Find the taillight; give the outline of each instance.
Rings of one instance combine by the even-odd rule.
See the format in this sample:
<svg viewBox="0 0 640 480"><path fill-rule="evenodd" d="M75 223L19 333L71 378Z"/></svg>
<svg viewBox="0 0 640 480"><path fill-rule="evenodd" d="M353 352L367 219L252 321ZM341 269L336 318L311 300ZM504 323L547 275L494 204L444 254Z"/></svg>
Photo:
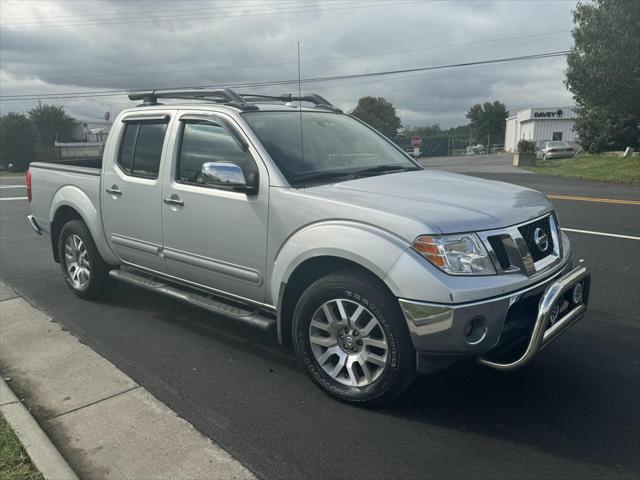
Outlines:
<svg viewBox="0 0 640 480"><path fill-rule="evenodd" d="M32 198L32 190L31 185L32 175L29 169L26 174L26 188L28 201L31 202Z"/></svg>

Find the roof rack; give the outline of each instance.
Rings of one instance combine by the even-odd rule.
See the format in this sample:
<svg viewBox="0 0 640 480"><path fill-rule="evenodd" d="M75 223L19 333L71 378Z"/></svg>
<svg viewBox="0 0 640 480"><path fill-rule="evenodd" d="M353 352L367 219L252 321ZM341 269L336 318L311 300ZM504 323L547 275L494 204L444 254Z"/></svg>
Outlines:
<svg viewBox="0 0 640 480"><path fill-rule="evenodd" d="M158 105L157 99L162 98L185 99L198 99L216 102L235 107L244 110L257 110L258 107L247 102L233 90L226 88L213 89L191 88L189 89L158 89L132 92L127 95L130 100L143 100L142 105Z"/></svg>
<svg viewBox="0 0 640 480"><path fill-rule="evenodd" d="M187 89L159 89L130 92L127 97L131 100L143 100L142 105L157 105L158 98L163 98L197 100L205 100L223 104L238 108L242 110L257 110L258 108L253 102L269 100L274 100L286 103L289 102L308 102L313 104L318 108L327 109L339 113L343 112L334 106L325 98L317 94L308 94L297 96L290 93L276 96L248 93L239 94L228 88L207 89L203 88L189 88Z"/></svg>
<svg viewBox="0 0 640 480"><path fill-rule="evenodd" d="M306 102L313 103L316 107L330 110L339 113L343 111L335 107L325 98L317 94L305 94L301 96L296 96L290 93L288 94L282 94L278 96L246 93L240 93L239 95L246 101L251 102L263 100L275 100L285 102Z"/></svg>

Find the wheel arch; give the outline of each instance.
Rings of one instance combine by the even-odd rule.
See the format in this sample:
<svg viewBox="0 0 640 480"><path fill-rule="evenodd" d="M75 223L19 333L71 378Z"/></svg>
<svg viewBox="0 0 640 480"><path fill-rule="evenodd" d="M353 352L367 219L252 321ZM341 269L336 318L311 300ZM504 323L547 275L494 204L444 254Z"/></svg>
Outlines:
<svg viewBox="0 0 640 480"><path fill-rule="evenodd" d="M321 255L306 259L295 268L289 277L287 282L280 285L277 309L277 329L278 341L284 345L290 345L292 341L292 335L291 330L293 313L300 295L316 280L330 273L338 271L356 271L369 277L373 281L377 282L393 296L395 295L389 286L380 275L352 260L343 257L331 255Z"/></svg>
<svg viewBox="0 0 640 480"><path fill-rule="evenodd" d="M76 219L82 220L86 224L79 212L72 207L67 205L61 205L55 212L51 223L51 227L50 231L51 235L51 243L54 261L58 264L60 262L59 251L58 252L59 237L62 229L65 224Z"/></svg>
<svg viewBox="0 0 640 480"><path fill-rule="evenodd" d="M61 230L65 223L75 219L81 220L85 223L100 254L107 264L115 265L119 263L107 244L103 228L101 214L87 194L75 186L68 185L59 189L53 197L51 204L50 225L51 241L54 259L56 263L60 261L58 253L58 243Z"/></svg>
<svg viewBox="0 0 640 480"><path fill-rule="evenodd" d="M315 280L328 273L339 269L352 268L365 272L382 284L396 297L395 283L386 281L386 273L409 246L406 241L394 234L373 225L345 220L334 220L315 223L302 228L291 235L282 245L274 259L268 290L270 301L277 306L278 340L285 345L291 341L291 315L295 304L294 300Z"/></svg>

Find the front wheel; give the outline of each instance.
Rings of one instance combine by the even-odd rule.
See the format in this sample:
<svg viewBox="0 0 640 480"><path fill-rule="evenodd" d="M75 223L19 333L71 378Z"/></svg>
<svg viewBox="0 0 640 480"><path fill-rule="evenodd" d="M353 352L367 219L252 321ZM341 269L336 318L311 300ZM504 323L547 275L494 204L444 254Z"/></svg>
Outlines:
<svg viewBox="0 0 640 480"><path fill-rule="evenodd" d="M101 297L110 290L114 282L108 275L109 268L100 255L87 227L82 220L71 220L62 227L58 243L58 250L62 274L68 286L81 298L92 299Z"/></svg>
<svg viewBox="0 0 640 480"><path fill-rule="evenodd" d="M294 346L298 359L315 384L332 397L351 403L370 405L379 405L389 402L408 388L415 376L415 352L397 301L376 278L357 271L342 271L325 276L310 285L301 297L294 311L293 326Z"/></svg>

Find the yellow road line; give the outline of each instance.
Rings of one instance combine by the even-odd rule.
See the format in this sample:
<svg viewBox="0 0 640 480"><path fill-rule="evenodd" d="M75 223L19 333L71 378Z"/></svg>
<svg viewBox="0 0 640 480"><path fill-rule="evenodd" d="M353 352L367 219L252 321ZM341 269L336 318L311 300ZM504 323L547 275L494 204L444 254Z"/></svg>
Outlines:
<svg viewBox="0 0 640 480"><path fill-rule="evenodd" d="M633 200L601 198L577 196L561 195L550 194L546 196L551 199L566 200L579 201L601 203L617 204L632 205L640 205L640 201Z"/></svg>

